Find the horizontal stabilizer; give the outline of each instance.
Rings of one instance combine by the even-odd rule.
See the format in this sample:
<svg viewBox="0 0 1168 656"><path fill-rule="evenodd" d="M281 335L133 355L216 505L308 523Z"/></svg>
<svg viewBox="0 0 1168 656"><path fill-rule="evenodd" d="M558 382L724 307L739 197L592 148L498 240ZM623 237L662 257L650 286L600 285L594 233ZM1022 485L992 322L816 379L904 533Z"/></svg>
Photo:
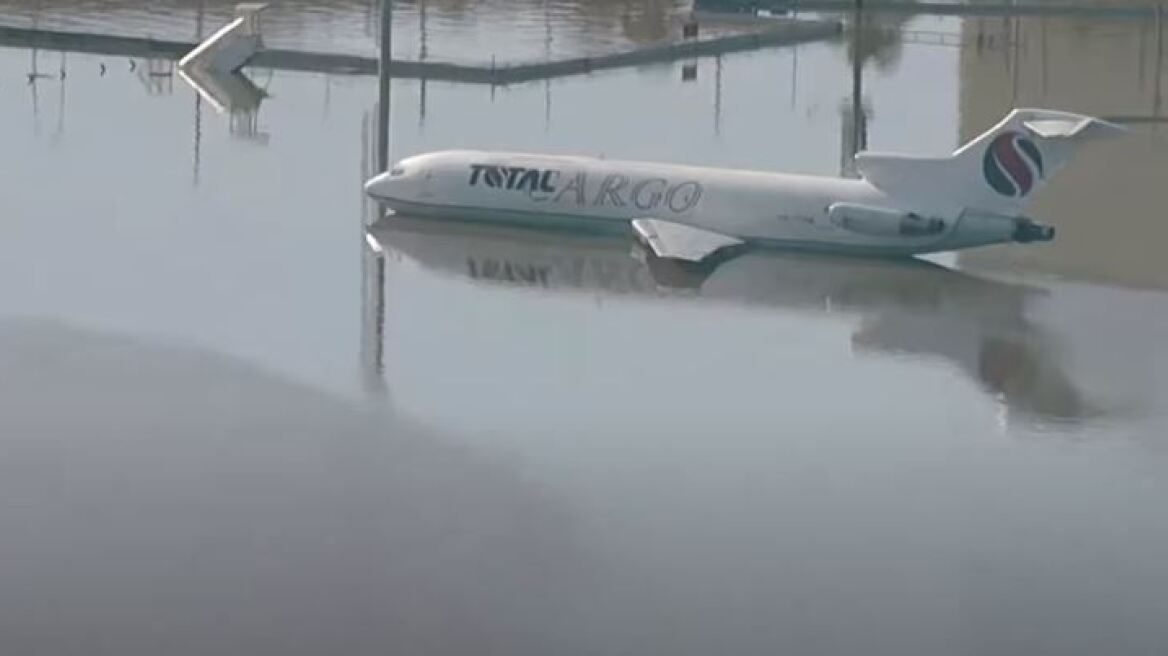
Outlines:
<svg viewBox="0 0 1168 656"><path fill-rule="evenodd" d="M727 250L745 245L742 240L725 235L682 224L651 218L642 218L631 221L634 233L640 242L646 246L656 257L699 263L720 252L725 254Z"/></svg>
<svg viewBox="0 0 1168 656"><path fill-rule="evenodd" d="M1024 121L1023 126L1032 133L1037 136L1045 138L1072 137L1078 134L1092 123L1092 118L1077 120L1042 120Z"/></svg>
<svg viewBox="0 0 1168 656"><path fill-rule="evenodd" d="M1089 117L1081 117L1072 119L1040 119L1023 121L1023 126L1035 136L1048 139L1057 138L1067 138L1101 136L1105 137L1121 134L1126 131L1123 127L1106 121Z"/></svg>

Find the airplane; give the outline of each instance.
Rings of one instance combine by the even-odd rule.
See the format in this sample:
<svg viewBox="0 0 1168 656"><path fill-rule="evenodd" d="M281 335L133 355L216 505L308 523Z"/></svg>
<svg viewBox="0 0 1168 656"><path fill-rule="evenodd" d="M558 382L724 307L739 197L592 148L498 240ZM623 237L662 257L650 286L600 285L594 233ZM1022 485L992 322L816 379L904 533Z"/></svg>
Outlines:
<svg viewBox="0 0 1168 656"><path fill-rule="evenodd" d="M366 194L396 213L461 220L632 233L656 257L692 263L724 259L758 246L853 254L904 256L1009 242L1029 243L1053 240L1055 230L1020 214L1034 193L1087 141L1123 133L1122 127L1088 116L1042 109L1015 109L995 126L946 157L925 157L862 151L854 157L860 180L567 156L457 150L409 156L365 184Z"/></svg>

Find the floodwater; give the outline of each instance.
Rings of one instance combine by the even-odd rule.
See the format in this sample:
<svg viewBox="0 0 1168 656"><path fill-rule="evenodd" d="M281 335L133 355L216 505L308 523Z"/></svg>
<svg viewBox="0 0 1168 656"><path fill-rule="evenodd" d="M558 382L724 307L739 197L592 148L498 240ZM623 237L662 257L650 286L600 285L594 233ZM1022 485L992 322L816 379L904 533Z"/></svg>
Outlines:
<svg viewBox="0 0 1168 656"><path fill-rule="evenodd" d="M596 53L651 42L670 36L689 9L689 3L678 0L627 1L623 0L425 0L407 2L395 1L393 38L394 56L482 64L495 58L499 63ZM5 25L61 30L93 30L100 33L182 40L205 36L232 18L237 3L226 0L157 0L147 3L130 0L0 0L0 15ZM284 0L263 14L264 36L270 46L363 54L377 51L380 0Z"/></svg>
<svg viewBox="0 0 1168 656"><path fill-rule="evenodd" d="M1168 128L1159 122L1168 79L1153 29L1140 21L920 18L890 26L863 68L870 148L945 153L1017 104L1064 108L1129 120L1130 137L1088 149L1039 195L1032 214L1059 227L1058 240L901 262L756 253L700 273L646 265L624 241L401 221L373 229L386 253L381 267L365 243L362 179L374 168L376 79L247 70L267 98L221 114L158 61L0 48L4 177L0 221L0 650L5 654L1037 654L1150 654L1168 651L1168 294L1164 190ZM499 88L410 80L393 82L389 149L394 157L451 146L525 149L836 174L846 151L851 68L845 44L828 42L699 60L696 81L682 81L680 62ZM482 8L449 19L473 32Z"/></svg>

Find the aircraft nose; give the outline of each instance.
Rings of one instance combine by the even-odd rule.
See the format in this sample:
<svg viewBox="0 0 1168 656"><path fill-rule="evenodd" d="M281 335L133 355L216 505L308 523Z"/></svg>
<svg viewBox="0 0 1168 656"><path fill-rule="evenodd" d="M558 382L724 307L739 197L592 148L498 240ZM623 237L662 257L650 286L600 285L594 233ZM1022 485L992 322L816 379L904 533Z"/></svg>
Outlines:
<svg viewBox="0 0 1168 656"><path fill-rule="evenodd" d="M390 175L388 172L373 177L364 184L364 190L367 195L376 198L385 198L389 196L389 188L391 184Z"/></svg>

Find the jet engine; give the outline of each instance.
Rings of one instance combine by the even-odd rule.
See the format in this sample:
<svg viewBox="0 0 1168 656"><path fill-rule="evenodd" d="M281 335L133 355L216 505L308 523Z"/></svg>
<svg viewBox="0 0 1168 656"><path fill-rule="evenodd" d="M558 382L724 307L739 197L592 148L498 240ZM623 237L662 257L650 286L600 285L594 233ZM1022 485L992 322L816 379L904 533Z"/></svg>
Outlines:
<svg viewBox="0 0 1168 656"><path fill-rule="evenodd" d="M947 224L944 219L923 216L913 213L871 206L847 203L834 203L828 209L828 218L831 224L855 233L875 237L923 237L939 235L946 230Z"/></svg>

